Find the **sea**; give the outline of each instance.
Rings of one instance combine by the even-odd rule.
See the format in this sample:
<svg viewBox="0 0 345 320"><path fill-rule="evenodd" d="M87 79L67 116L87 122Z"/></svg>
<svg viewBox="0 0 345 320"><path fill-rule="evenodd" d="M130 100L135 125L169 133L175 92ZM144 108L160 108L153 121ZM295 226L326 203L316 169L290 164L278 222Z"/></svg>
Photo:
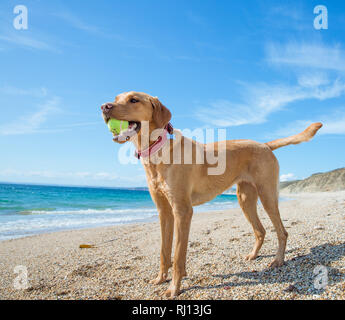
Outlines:
<svg viewBox="0 0 345 320"><path fill-rule="evenodd" d="M119 188L77 187L32 185L0 183L0 241L58 231L109 226L143 222L158 221L158 213L148 191L144 188L135 188L131 189ZM216 210L222 210L237 207L238 205L236 196L232 194L222 194L209 202L194 208L194 213Z"/></svg>

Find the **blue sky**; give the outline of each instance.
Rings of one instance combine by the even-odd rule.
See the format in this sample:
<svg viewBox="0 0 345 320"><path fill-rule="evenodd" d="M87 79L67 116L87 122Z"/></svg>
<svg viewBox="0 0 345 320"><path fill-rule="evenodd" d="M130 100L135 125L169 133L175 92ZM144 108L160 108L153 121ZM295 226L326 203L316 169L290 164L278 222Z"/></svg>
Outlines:
<svg viewBox="0 0 345 320"><path fill-rule="evenodd" d="M124 91L143 91L158 97L173 113L172 124L178 128L227 128L227 139L252 139L263 142L297 133L313 121L323 121L325 126L312 142L284 148L275 152L280 162L282 179L303 178L315 173L345 166L345 3L341 1L266 1L98 1L12 1L2 0L0 6L0 181L79 185L114 186L146 186L142 164L121 165L118 160L119 145L115 144L100 115L100 105ZM14 8L18 3L28 7L28 30L16 30L13 26ZM320 3L328 7L328 30L314 30L314 7Z"/></svg>

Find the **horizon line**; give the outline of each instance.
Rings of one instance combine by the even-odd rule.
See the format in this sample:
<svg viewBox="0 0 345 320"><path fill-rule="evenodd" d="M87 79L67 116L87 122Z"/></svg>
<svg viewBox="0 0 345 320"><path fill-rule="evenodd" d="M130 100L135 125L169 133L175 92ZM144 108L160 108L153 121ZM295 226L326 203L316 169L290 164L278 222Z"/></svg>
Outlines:
<svg viewBox="0 0 345 320"><path fill-rule="evenodd" d="M133 190L137 189L138 190L143 189L147 189L148 191L148 187L144 186L130 187L125 187L107 186L87 185L76 185L70 184L72 185L64 184L57 184L51 183L53 184L48 183L30 182L16 182L4 181L0 181L0 184L19 185L38 186L57 187L61 187L82 188L94 188L115 189L120 189Z"/></svg>

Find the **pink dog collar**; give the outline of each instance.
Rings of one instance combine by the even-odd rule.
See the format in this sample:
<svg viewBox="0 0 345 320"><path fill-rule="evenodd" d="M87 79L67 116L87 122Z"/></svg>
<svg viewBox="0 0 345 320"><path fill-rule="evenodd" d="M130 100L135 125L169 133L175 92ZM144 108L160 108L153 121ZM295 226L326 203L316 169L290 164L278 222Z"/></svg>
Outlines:
<svg viewBox="0 0 345 320"><path fill-rule="evenodd" d="M173 134L173 128L171 124L169 123L164 129L162 135L160 135L156 141L149 147L146 149L141 151L137 150L135 153L135 155L139 160L141 157L145 158L149 157L154 154L156 153L163 147L167 140L167 133L172 134Z"/></svg>

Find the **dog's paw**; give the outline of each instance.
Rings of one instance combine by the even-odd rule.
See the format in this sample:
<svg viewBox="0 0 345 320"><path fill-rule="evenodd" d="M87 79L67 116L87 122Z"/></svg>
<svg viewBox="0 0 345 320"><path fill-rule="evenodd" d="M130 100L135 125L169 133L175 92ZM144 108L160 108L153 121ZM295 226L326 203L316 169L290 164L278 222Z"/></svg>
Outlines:
<svg viewBox="0 0 345 320"><path fill-rule="evenodd" d="M157 276L158 277L154 279L149 282L151 284L158 285L163 283L166 282L167 278L167 274L160 274Z"/></svg>
<svg viewBox="0 0 345 320"><path fill-rule="evenodd" d="M245 256L245 260L250 261L255 260L257 257L257 255L252 253L250 254Z"/></svg>
<svg viewBox="0 0 345 320"><path fill-rule="evenodd" d="M177 287L171 284L167 290L165 291L164 296L169 299L174 299L179 295L180 291Z"/></svg>
<svg viewBox="0 0 345 320"><path fill-rule="evenodd" d="M275 259L269 266L269 268L273 269L274 268L280 267L284 264L284 260L280 259Z"/></svg>
<svg viewBox="0 0 345 320"><path fill-rule="evenodd" d="M179 293L180 292L176 292L178 291L168 289L168 290L165 291L164 295L166 298L171 300L177 298L177 297Z"/></svg>

